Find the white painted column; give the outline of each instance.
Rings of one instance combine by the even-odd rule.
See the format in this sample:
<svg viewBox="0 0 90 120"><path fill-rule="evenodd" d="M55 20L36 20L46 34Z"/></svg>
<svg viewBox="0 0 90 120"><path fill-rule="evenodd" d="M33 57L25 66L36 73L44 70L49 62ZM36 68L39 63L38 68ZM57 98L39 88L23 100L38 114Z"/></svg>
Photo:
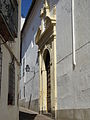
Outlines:
<svg viewBox="0 0 90 120"><path fill-rule="evenodd" d="M43 79L43 83L42 87L43 85L43 91L42 89L43 93L43 100L42 98L43 102L43 110L44 112L47 111L47 72L44 68L42 71L42 77L43 75L42 79L43 77L42 81Z"/></svg>
<svg viewBox="0 0 90 120"><path fill-rule="evenodd" d="M72 41L73 39L72 46L72 50L73 58L73 62L74 68L76 66L76 62L75 53L75 9L74 0L72 0Z"/></svg>
<svg viewBox="0 0 90 120"><path fill-rule="evenodd" d="M42 108L43 102L42 104L43 100L42 102L43 97L42 99L43 96L41 95L43 95L42 90L42 83L43 85L42 80L42 73L41 72L42 68L42 64L40 63L42 63L41 56L41 51L39 49L38 53L39 51L39 73L40 85L40 111L41 113L43 106Z"/></svg>

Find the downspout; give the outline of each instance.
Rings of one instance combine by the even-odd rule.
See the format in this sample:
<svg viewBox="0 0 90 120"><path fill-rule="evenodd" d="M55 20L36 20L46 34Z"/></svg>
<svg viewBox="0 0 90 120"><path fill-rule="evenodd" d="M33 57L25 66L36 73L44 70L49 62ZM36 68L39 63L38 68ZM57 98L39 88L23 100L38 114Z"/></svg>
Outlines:
<svg viewBox="0 0 90 120"><path fill-rule="evenodd" d="M71 0L72 8L72 14L71 12L72 16L71 14L72 20L72 59L73 65L73 69L75 69L76 64L75 51L75 14L73 13L75 13L74 9L75 11L74 4L74 0Z"/></svg>

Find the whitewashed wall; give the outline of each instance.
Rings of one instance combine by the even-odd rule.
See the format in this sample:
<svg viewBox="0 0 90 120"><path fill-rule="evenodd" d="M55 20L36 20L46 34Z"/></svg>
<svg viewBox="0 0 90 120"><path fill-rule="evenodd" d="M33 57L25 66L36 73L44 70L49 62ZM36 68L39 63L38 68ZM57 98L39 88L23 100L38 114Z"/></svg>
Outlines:
<svg viewBox="0 0 90 120"><path fill-rule="evenodd" d="M18 64L20 61L20 25L21 9L21 2L22 1L18 0L18 34L17 38L15 38L14 42L10 42L10 41L5 44L3 44L1 45L2 59L2 70L1 83L1 87L0 102L0 120L19 120L19 107L18 98L19 92L18 94L18 89L19 85L18 87L19 80L20 68L19 64ZM18 62L17 64L16 59L15 62L15 105L8 105L8 93L9 77L9 64L11 63L12 59L11 55L12 56L13 54L15 58L16 58ZM1 37L0 40L2 43Z"/></svg>
<svg viewBox="0 0 90 120"><path fill-rule="evenodd" d="M19 107L17 103L18 103L18 97L17 99L18 95L17 96L18 92L17 90L18 85L17 87L18 83L17 85L19 78L18 80L19 71L19 67L16 63L15 61L15 105L8 105L8 90L9 80L8 82L9 78L9 70L8 72L9 68L9 64L11 61L11 56L9 52L5 46L3 46L1 47L2 51L2 75L1 84L1 88L0 103L0 119L6 120L6 119L10 120L14 119L12 120L18 120L19 118L19 110L18 106Z"/></svg>
<svg viewBox="0 0 90 120"><path fill-rule="evenodd" d="M72 16L71 9L72 7L71 0L47 0L50 5L51 14L52 16L52 10L54 5L56 5L56 43L57 69L57 97L57 111L62 110L66 110L81 109L81 110L85 109L90 108L90 101L89 103L90 97L90 80L89 82L90 76L90 13L89 15L90 7L90 1L88 0L75 0L75 6L74 4L75 10L75 17L74 15L75 21L75 38L76 44L75 42L76 50L76 65L75 69L73 69L72 58ZM40 10L42 7L42 2L39 0L33 12L33 15L29 17L27 24L24 31L22 48L23 48L22 53L22 58L26 57L26 64L30 64L29 65L32 70L32 72L34 67L35 69L35 77L33 72L28 73L27 72L27 76L25 72L25 76L23 79L22 74L22 70L21 73L21 78L22 78L20 82L21 86L20 85L21 93L21 99L23 99L23 93L24 79L26 79L26 94L25 101L28 101L30 97L30 94L32 94L32 102L34 105L33 101L39 99L39 73L38 64L36 64L37 54L38 48L35 44L32 47L32 42L34 43L34 37L36 33L37 29L40 24ZM74 111L71 111L71 116L69 113L66 117L68 118L64 118L66 114L62 114L63 116L64 115L61 120L69 118L67 116L71 117L70 119L74 120L74 117L78 117L78 111L76 115L74 115ZM59 120L61 114L58 113L57 114L58 118L57 119ZM83 118L80 112L80 118L84 120L84 116Z"/></svg>
<svg viewBox="0 0 90 120"><path fill-rule="evenodd" d="M22 59L25 58L25 68L27 64L30 66L30 72L26 72L25 70L25 75L23 78L23 72L22 70L23 66L21 66L21 79L20 84L21 96L21 100L23 100L24 98L24 103L26 103L26 107L28 107L28 103L30 99L30 94L31 96L31 102L32 100L31 104L31 106L32 104L31 109L33 109L37 111L38 107L39 93L39 68L37 60L38 58L38 47L35 43L35 36L38 28L41 23L40 20L41 22L40 15L40 9L41 9L43 5L43 1L39 0L40 1L37 1L35 6L34 7L33 11L29 17L22 36L23 37L22 40ZM24 84L25 86L25 99L24 97ZM25 80L25 84L24 82ZM36 109L35 107L36 105Z"/></svg>
<svg viewBox="0 0 90 120"><path fill-rule="evenodd" d="M79 109L90 108L90 101L89 103L90 97L90 74L90 13L89 15L90 7L90 1L88 0L75 0L75 38L76 44L75 42L76 50L76 66L74 70L73 71L72 58L72 28L71 23L72 25L71 18L71 0L59 0L56 9L57 7L56 14L56 37L57 37L56 41L57 47L56 45L57 51L57 79L58 103L58 110L61 109Z"/></svg>

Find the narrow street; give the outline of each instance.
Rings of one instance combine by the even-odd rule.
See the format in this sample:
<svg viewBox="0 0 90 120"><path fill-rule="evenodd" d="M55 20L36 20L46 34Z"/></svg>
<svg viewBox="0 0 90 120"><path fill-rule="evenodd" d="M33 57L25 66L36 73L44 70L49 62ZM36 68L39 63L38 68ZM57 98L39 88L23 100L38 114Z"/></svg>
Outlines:
<svg viewBox="0 0 90 120"><path fill-rule="evenodd" d="M39 114L30 110L24 108L20 108L19 111L19 120L54 120L44 115Z"/></svg>

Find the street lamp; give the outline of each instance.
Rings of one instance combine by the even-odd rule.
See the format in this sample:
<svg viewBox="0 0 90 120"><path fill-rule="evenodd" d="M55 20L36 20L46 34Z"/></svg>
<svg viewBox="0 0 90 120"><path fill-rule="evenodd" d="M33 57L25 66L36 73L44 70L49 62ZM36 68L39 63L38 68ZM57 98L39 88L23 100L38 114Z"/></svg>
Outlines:
<svg viewBox="0 0 90 120"><path fill-rule="evenodd" d="M26 71L26 72L30 72L30 68L29 65L26 65L26 69L25 67Z"/></svg>

